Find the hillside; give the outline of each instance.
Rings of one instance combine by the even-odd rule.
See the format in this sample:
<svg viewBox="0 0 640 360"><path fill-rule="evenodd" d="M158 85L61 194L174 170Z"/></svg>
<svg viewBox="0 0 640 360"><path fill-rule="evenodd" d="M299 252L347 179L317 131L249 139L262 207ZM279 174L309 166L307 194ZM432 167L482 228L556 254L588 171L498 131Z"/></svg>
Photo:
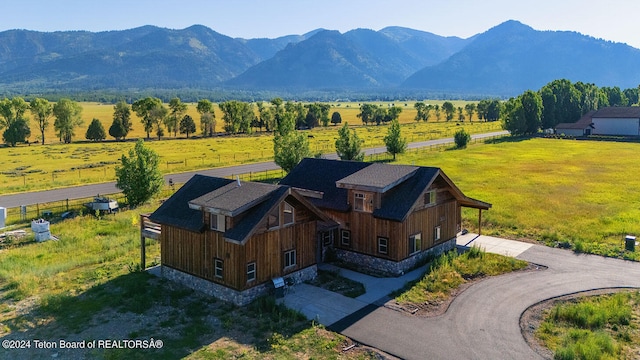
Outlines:
<svg viewBox="0 0 640 360"><path fill-rule="evenodd" d="M618 86L622 88L637 87L640 76L640 50L621 44L597 39L574 32L556 31L538 31L516 21L508 21L476 36L473 42L445 61L437 65L424 68L408 78L401 86L406 89L436 90L448 93L469 94L490 94L508 96L520 93L528 89L536 90L552 80L561 78L595 84L599 86Z"/></svg>
<svg viewBox="0 0 640 360"><path fill-rule="evenodd" d="M92 32L81 31L45 32L14 30L0 32L0 89L6 93L26 94L47 92L108 91L117 92L156 91L214 91L218 94L267 91L299 94L306 92L326 93L391 94L410 97L416 94L440 94L444 96L514 96L527 89L536 89L553 80L562 78L605 86L636 87L640 76L640 50L624 44L609 42L573 32L557 31L538 31L516 21L509 21L467 39L448 37L401 27L388 27L381 30L357 29L345 32L318 29L302 35L290 35L272 39L250 39L232 38L200 25L178 30L147 26L122 31Z"/></svg>

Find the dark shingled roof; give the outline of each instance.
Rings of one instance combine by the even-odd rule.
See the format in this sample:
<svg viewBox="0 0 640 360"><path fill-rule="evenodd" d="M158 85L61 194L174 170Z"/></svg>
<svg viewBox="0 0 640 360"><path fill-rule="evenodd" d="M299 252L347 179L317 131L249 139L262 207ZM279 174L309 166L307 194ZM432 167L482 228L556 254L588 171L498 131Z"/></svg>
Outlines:
<svg viewBox="0 0 640 360"><path fill-rule="evenodd" d="M383 195L382 203L380 208L374 210L373 215L378 218L382 218L397 221L403 221L409 213L414 204L421 194L434 179L438 174L440 170L434 167L418 167L413 176L396 186Z"/></svg>
<svg viewBox="0 0 640 360"><path fill-rule="evenodd" d="M203 231L202 215L200 211L189 208L189 201L235 181L227 179L211 177L196 174L173 195L162 204L155 212L150 215L151 220L158 223L170 225L192 231Z"/></svg>
<svg viewBox="0 0 640 360"><path fill-rule="evenodd" d="M356 189L368 191L385 192L411 176L419 168L415 166L401 165L388 165L379 163L375 163L344 178L337 181L336 186L351 189Z"/></svg>
<svg viewBox="0 0 640 360"><path fill-rule="evenodd" d="M273 191L268 195L266 200L248 210L240 222L235 223L233 228L229 229L225 232L225 238L238 242L244 242L253 230L269 211L275 206L280 203L281 199L288 194L289 188L285 186L275 186Z"/></svg>
<svg viewBox="0 0 640 360"><path fill-rule="evenodd" d="M631 107L608 107L600 109L593 114L591 118L640 118L640 106L633 106Z"/></svg>
<svg viewBox="0 0 640 360"><path fill-rule="evenodd" d="M276 185L252 182L241 182L239 187L237 180L190 201L190 204L203 208L206 210L215 209L214 213L219 213L228 216L235 216L263 200L272 192L278 188Z"/></svg>
<svg viewBox="0 0 640 360"><path fill-rule="evenodd" d="M336 187L336 181L344 178L372 164L370 163L309 158L304 158L279 184L286 185L296 188L306 189L325 193L322 199L310 198L311 203L320 208L330 209L344 212L348 211L350 207L346 201L348 190Z"/></svg>

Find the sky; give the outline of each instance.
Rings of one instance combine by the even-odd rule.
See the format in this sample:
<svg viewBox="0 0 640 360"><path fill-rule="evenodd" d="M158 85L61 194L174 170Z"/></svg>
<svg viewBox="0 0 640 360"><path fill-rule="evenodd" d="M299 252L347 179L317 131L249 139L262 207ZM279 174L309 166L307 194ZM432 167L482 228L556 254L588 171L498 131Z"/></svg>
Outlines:
<svg viewBox="0 0 640 360"><path fill-rule="evenodd" d="M636 0L398 0L391 1L373 0L140 0L22 0L3 2L0 15L0 30L23 29L42 31L86 30L91 31L123 30L145 25L152 25L180 30L195 24L204 25L227 36L244 38L275 37L294 34L302 34L318 28L343 31L359 28L378 30L388 26L401 26L429 32L443 36L455 36L466 38L485 31L507 20L517 20L538 30L568 30L612 41L626 43L640 49L640 23L636 20L640 10L640 1Z"/></svg>

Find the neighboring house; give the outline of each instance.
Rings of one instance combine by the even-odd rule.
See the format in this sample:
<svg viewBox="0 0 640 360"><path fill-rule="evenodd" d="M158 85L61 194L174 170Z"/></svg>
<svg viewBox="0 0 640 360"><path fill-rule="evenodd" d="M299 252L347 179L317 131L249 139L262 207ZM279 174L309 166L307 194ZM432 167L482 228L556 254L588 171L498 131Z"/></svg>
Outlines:
<svg viewBox="0 0 640 360"><path fill-rule="evenodd" d="M632 136L640 136L640 107L636 106L631 107L611 107L603 108L595 112L592 116L592 120L594 128L592 134L603 135Z"/></svg>
<svg viewBox="0 0 640 360"><path fill-rule="evenodd" d="M240 305L246 304L273 288L272 278L286 277L295 282L311 279L317 275L317 256L316 239L319 223L328 228L334 223L306 199L288 186L236 181L199 175L195 175L148 218L162 228L154 233L142 224L142 237L159 238L161 245L161 271L163 276L227 301Z"/></svg>
<svg viewBox="0 0 640 360"><path fill-rule="evenodd" d="M563 134L563 135L579 137L584 136L588 136L592 134L594 127L592 120L593 115L597 111L590 111L581 117L577 122L573 123L561 123L556 125L555 130L555 134Z"/></svg>
<svg viewBox="0 0 640 360"><path fill-rule="evenodd" d="M461 206L479 209L479 225L481 220L481 211L490 209L491 204L467 197L455 185L439 168L330 160L306 158L279 183L292 187L307 198L340 226L336 229L328 229L321 234L323 252L332 249L337 257L343 261L384 274L399 275L421 263L428 257L454 248L457 234L461 225Z"/></svg>

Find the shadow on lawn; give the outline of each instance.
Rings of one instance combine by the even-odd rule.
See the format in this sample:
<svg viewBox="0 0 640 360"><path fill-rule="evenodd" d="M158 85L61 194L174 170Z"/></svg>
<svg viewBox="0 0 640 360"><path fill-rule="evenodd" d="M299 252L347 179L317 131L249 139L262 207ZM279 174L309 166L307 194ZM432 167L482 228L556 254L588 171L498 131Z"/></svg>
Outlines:
<svg viewBox="0 0 640 360"><path fill-rule="evenodd" d="M46 297L29 311L2 322L10 332L0 340L30 340L31 349L0 350L0 358L49 359L53 357L64 358L147 359L172 359L185 357L199 349L226 337L241 346L260 351L268 351L270 346L268 341L276 331L285 338L312 326L301 314L278 305L272 297L261 298L250 305L242 308L215 299L177 284L156 277L144 272L133 272L92 288L79 295L60 294ZM97 340L152 340L162 340L162 348L61 349L59 340L86 342ZM215 359L233 356L234 349L227 344L222 350L212 350ZM34 339L42 339L55 348L35 349ZM127 346L124 341L117 344Z"/></svg>

